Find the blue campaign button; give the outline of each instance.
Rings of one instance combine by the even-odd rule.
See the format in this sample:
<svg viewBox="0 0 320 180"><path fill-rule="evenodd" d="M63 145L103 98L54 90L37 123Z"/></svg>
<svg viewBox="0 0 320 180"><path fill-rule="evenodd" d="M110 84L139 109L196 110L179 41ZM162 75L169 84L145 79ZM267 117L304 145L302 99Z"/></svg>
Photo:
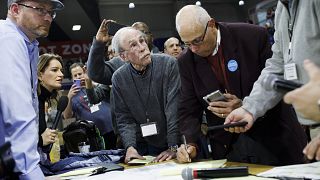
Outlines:
<svg viewBox="0 0 320 180"><path fill-rule="evenodd" d="M229 59L227 66L228 66L228 70L232 72L235 72L238 68L238 64L236 60L231 59L230 61Z"/></svg>

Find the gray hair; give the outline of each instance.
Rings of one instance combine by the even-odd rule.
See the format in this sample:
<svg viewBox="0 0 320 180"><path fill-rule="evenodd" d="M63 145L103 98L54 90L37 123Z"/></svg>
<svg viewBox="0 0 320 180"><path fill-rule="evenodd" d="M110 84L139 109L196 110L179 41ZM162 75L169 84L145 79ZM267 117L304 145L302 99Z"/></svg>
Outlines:
<svg viewBox="0 0 320 180"><path fill-rule="evenodd" d="M125 50L122 47L122 41L124 32L131 30L137 31L138 32L145 37L144 33L141 32L141 31L134 29L136 28L130 27L124 27L120 29L116 32L116 33L112 39L112 48L115 52L116 53L120 53Z"/></svg>
<svg viewBox="0 0 320 180"><path fill-rule="evenodd" d="M181 28L181 21L186 19L185 15L186 16L188 14L187 22L192 22L192 27L199 26L205 26L206 24L211 18L207 11L203 8L201 6L193 5L186 5L177 13L176 18L176 28L178 33L180 32Z"/></svg>

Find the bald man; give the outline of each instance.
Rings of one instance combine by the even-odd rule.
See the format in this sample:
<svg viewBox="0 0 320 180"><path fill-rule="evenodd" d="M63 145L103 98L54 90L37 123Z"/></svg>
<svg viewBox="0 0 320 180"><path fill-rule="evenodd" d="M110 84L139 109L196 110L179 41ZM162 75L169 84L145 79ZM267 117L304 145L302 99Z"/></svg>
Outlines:
<svg viewBox="0 0 320 180"><path fill-rule="evenodd" d="M182 51L181 45L179 39L175 38L176 37L172 37L168 39L167 39L164 44L164 53L168 54L176 58L178 58L178 57Z"/></svg>
<svg viewBox="0 0 320 180"><path fill-rule="evenodd" d="M180 10L176 17L176 27L181 39L189 48L178 57L179 70L181 78L181 94L178 107L178 117L181 134L185 135L188 144L187 149L183 144L178 150L177 157L180 162L188 162L200 154L197 143L201 137L201 131L200 129L202 112L206 110L206 117L209 126L219 125L223 124L226 117L232 110L241 106L243 97L249 95L253 85L259 76L264 66L265 62L271 55L267 32L264 28L253 25L241 23L218 23L201 7L193 5L187 5ZM232 161L253 163L275 165L281 165L299 163L303 163L303 157L302 150L306 142L306 137L297 120L291 107L283 103L279 103L262 117L256 120L255 126L248 132L239 136L223 130L224 129L209 132L209 136L213 159L218 159L227 158ZM202 99L203 97L217 90L224 92L224 101L217 101L208 103ZM289 141L287 137L292 137Z"/></svg>

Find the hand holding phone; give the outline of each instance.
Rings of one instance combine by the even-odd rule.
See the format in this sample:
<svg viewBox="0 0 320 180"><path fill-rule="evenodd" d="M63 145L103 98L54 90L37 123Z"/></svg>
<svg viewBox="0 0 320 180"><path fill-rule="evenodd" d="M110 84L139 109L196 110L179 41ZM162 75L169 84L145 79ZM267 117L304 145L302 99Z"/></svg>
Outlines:
<svg viewBox="0 0 320 180"><path fill-rule="evenodd" d="M209 104L210 102L219 101L226 101L226 99L222 93L221 94L220 90L217 90L203 97L204 100Z"/></svg>
<svg viewBox="0 0 320 180"><path fill-rule="evenodd" d="M73 80L74 84L76 84L76 87L81 88L81 80L80 79L77 79Z"/></svg>
<svg viewBox="0 0 320 180"><path fill-rule="evenodd" d="M228 128L233 127L243 127L247 125L249 123L245 121L238 121L240 122L231 123L220 125L208 127L208 131L217 130Z"/></svg>

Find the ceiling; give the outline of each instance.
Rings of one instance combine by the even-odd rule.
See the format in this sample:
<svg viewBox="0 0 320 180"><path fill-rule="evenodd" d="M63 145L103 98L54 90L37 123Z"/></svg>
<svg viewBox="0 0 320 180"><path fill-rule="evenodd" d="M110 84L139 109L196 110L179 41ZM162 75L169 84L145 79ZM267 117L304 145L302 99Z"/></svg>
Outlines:
<svg viewBox="0 0 320 180"><path fill-rule="evenodd" d="M126 0L60 0L64 3L65 8L57 13L57 16L52 25L49 36L46 38L39 41L44 42L78 40L91 40L95 34L103 18L116 20L118 22L122 24L130 25L137 21L142 21L148 24L155 38L163 38L171 36L176 36L175 25L174 19L177 12L180 8L187 4L195 4L196 1L192 0L134 0L130 1ZM209 14L219 21L245 21L248 17L248 10L254 8L256 4L263 0L245 0L245 6L238 6L238 0L202 0L201 2L203 7L209 12ZM0 0L0 18L3 19L6 17L7 5L7 0ZM72 31L72 26L75 24L79 24L83 27L78 31ZM135 8L129 10L128 5L131 2L135 3Z"/></svg>

